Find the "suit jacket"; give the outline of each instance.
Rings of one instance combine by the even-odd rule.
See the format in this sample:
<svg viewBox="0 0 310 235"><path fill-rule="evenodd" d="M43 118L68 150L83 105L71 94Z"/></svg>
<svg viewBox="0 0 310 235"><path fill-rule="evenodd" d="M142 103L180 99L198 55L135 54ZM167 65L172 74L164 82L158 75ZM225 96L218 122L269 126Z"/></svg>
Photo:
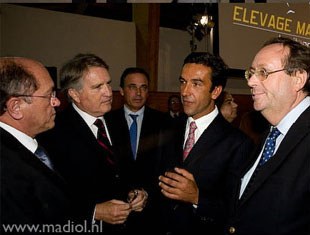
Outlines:
<svg viewBox="0 0 310 235"><path fill-rule="evenodd" d="M183 146L185 135L186 120L179 129L177 133L171 134L163 134L163 138L166 143L162 151L162 167L163 172L172 169L176 166L184 168L193 174L199 189L199 200L197 209L194 208L192 204L186 203L176 200L171 200L162 196L161 211L161 218L164 218L163 223L164 233L170 232L170 234L222 234L224 227L225 213L224 198L228 172L238 167L238 165L246 159L253 146L252 141L247 136L227 122L220 113L219 113L209 126L205 130L193 147L185 161L183 161ZM167 139L171 139L170 143Z"/></svg>
<svg viewBox="0 0 310 235"><path fill-rule="evenodd" d="M63 111L57 114L55 121L55 127L51 130L37 137L41 143L50 153L55 163L55 167L67 181L74 196L76 205L76 218L80 220L91 220L94 212L95 204L113 199L125 199L126 190L121 182L118 166L115 158L115 165L110 165L107 160L107 157L111 157L108 152L103 149L97 142L96 138L91 131L87 124L71 105Z"/></svg>
<svg viewBox="0 0 310 235"><path fill-rule="evenodd" d="M3 228L2 225L9 224L50 224L63 223L68 217L69 203L68 196L65 189L66 185L62 178L55 172L51 170L43 163L31 152L26 148L12 135L0 127L0 131L1 185L1 232Z"/></svg>
<svg viewBox="0 0 310 235"><path fill-rule="evenodd" d="M149 195L147 204L143 211L139 213L132 213L128 221L128 228L132 227L133 232L140 231L141 234L150 233L151 227L157 226L155 220L153 220L155 216L153 208L156 207L154 196L154 191L157 191L159 174L158 171L159 160L158 153L159 136L160 130L163 124L164 117L163 113L149 107L145 107L139 142L135 161L131 149L129 128L125 116L124 108L122 108L112 111L105 115L106 122L109 128L113 145L116 149L118 154L120 166L120 170L126 181L126 184L133 188L144 188ZM147 228L147 231L142 230L141 224L144 224L143 228ZM154 225L150 225L151 223L155 223Z"/></svg>
<svg viewBox="0 0 310 235"><path fill-rule="evenodd" d="M126 176L126 181L132 188L141 187L151 190L150 183L154 183L154 176L157 183L157 176L156 166L158 166L159 161L157 153L158 145L158 139L163 119L163 113L154 109L145 106L145 108L141 129L140 138L137 151L136 160L134 158L131 149L129 128L125 116L124 108L119 109L112 111L105 116L107 124L109 127L111 139L114 146L117 150L120 163L121 170Z"/></svg>
<svg viewBox="0 0 310 235"><path fill-rule="evenodd" d="M310 234L310 151L309 147L310 141L310 106L301 115L291 127L278 148L274 156L265 163L257 173L254 181L248 189L246 194L242 196L241 200L238 199L242 177L253 165L263 146L263 142L256 150L247 164L239 171L231 173L231 191L233 195L230 202L231 210L229 219L226 230L227 235L231 231L235 230L235 234L267 235L271 234L284 235L306 235Z"/></svg>

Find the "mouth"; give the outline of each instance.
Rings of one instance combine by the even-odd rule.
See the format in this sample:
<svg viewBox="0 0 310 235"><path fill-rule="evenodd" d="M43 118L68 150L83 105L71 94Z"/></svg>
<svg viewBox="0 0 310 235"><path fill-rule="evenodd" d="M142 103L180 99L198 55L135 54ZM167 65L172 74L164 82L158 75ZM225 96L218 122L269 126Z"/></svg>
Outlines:
<svg viewBox="0 0 310 235"><path fill-rule="evenodd" d="M101 102L104 104L111 104L112 103L112 99L108 99Z"/></svg>

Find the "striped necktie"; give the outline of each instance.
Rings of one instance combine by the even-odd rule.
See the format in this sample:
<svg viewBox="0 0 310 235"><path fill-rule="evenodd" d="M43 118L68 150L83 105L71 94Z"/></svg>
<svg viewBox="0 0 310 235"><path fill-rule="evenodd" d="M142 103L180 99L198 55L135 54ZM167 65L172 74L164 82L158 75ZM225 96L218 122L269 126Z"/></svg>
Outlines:
<svg viewBox="0 0 310 235"><path fill-rule="evenodd" d="M102 148L108 152L106 161L107 160L111 165L114 165L114 160L112 159L113 155L112 147L108 138L107 135L105 127L102 121L103 120L97 119L94 123L94 125L98 127L97 137L97 141Z"/></svg>

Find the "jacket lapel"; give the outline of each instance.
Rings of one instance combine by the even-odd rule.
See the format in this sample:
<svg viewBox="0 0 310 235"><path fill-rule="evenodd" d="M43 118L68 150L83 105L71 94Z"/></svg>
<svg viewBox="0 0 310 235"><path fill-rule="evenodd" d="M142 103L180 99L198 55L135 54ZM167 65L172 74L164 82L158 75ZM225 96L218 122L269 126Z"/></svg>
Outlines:
<svg viewBox="0 0 310 235"><path fill-rule="evenodd" d="M254 184L250 187L248 192L245 196L240 202L242 204L253 195L254 192L260 188L262 184L266 181L268 177L276 171L289 155L293 152L295 148L298 144L304 137L304 136L308 134L310 130L310 120L309 116L310 112L310 108L308 108L297 120L291 127L283 140L274 156L266 163L264 165L259 171L256 176ZM255 156L256 161L258 155L262 148L262 145L261 148L257 149ZM248 166L248 170L254 163Z"/></svg>

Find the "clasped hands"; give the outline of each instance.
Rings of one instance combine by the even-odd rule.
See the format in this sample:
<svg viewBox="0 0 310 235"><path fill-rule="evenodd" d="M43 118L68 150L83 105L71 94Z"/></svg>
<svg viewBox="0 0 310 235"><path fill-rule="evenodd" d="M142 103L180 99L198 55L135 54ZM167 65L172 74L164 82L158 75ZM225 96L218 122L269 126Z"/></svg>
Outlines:
<svg viewBox="0 0 310 235"><path fill-rule="evenodd" d="M113 199L102 203L96 204L95 213L95 219L103 221L110 224L123 224L127 219L129 215L132 211L141 212L144 208L147 202L148 195L146 191L142 189L134 189L136 190L131 190L128 194L127 202L121 200Z"/></svg>
<svg viewBox="0 0 310 235"><path fill-rule="evenodd" d="M159 176L159 185L161 189L161 193L168 198L181 201L186 202L193 204L198 204L199 192L199 190L194 178L194 176L188 171L184 169L175 167L172 171L166 171L164 175Z"/></svg>

